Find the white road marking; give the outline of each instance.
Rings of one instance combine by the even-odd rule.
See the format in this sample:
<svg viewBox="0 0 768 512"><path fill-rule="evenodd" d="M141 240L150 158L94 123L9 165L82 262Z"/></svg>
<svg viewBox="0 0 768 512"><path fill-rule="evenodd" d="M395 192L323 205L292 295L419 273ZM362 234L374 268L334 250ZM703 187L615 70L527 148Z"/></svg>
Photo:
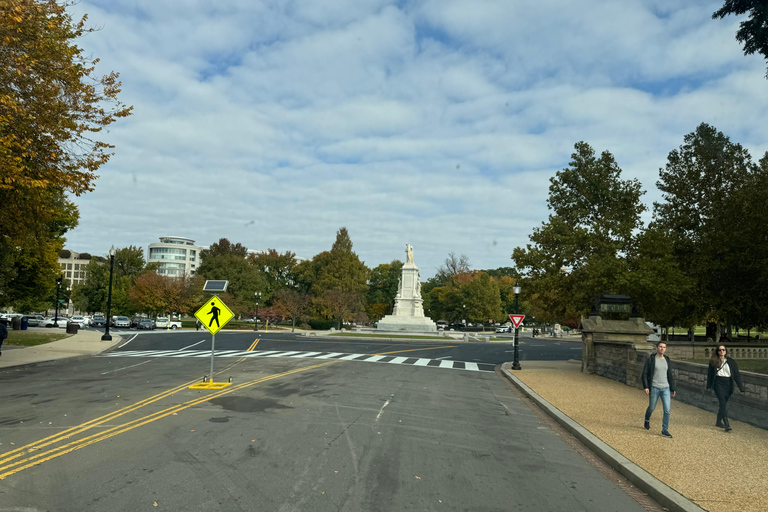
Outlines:
<svg viewBox="0 0 768 512"><path fill-rule="evenodd" d="M389 362L389 363L396 364L400 364L407 360L409 358L403 357L396 357L390 361Z"/></svg>
<svg viewBox="0 0 768 512"><path fill-rule="evenodd" d="M375 421L378 421L383 412L384 408L390 403L392 397L389 397L385 403L380 410L376 418L375 417Z"/></svg>
<svg viewBox="0 0 768 512"><path fill-rule="evenodd" d="M431 359L421 358L419 359L412 364L415 366L427 366L430 360Z"/></svg>
<svg viewBox="0 0 768 512"><path fill-rule="evenodd" d="M465 365L465 369L470 370L478 371L479 369L476 363L468 362L466 362Z"/></svg>
<svg viewBox="0 0 768 512"><path fill-rule="evenodd" d="M138 336L138 334L135 335L123 345L122 346L122 347L126 346Z"/></svg>
<svg viewBox="0 0 768 512"><path fill-rule="evenodd" d="M145 361L144 362L114 370L101 373L101 375L105 375L106 374L115 372L145 364L152 361L152 359Z"/></svg>
<svg viewBox="0 0 768 512"><path fill-rule="evenodd" d="M453 368L453 361L441 361L439 367L444 368Z"/></svg>
<svg viewBox="0 0 768 512"><path fill-rule="evenodd" d="M188 346L178 349L179 351L184 350L188 348L190 348L206 341L208 340L202 340L198 342Z"/></svg>

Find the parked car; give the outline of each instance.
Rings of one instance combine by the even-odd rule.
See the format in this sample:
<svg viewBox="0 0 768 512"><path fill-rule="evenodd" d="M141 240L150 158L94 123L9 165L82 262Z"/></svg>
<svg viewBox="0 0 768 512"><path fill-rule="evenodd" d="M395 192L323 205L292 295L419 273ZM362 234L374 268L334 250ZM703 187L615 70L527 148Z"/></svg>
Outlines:
<svg viewBox="0 0 768 512"><path fill-rule="evenodd" d="M58 320L55 319L55 317L50 317L44 320L42 324L43 327L66 327L69 320L66 316L58 316Z"/></svg>
<svg viewBox="0 0 768 512"><path fill-rule="evenodd" d="M115 316L117 317L113 317L112 326L115 327L119 327L130 328L131 324L131 322L129 318L124 316Z"/></svg>
<svg viewBox="0 0 768 512"><path fill-rule="evenodd" d="M74 323L78 324L80 328L84 328L87 327L88 323L86 319L82 316L73 316L69 321L70 323Z"/></svg>
<svg viewBox="0 0 768 512"><path fill-rule="evenodd" d="M106 325L106 319L104 316L100 315L94 315L91 321L91 325L94 327L105 327Z"/></svg>
<svg viewBox="0 0 768 512"><path fill-rule="evenodd" d="M9 328L12 324L12 319L15 317L21 317L24 315L17 313L7 313L0 315L0 322L4 323Z"/></svg>
<svg viewBox="0 0 768 512"><path fill-rule="evenodd" d="M138 321L137 329L155 330L156 326L155 322L153 319L147 318L143 318Z"/></svg>
<svg viewBox="0 0 768 512"><path fill-rule="evenodd" d="M45 318L41 315L25 315L25 316L21 318L26 318L28 323L28 326L32 327L36 327L41 326L42 322L44 322Z"/></svg>
<svg viewBox="0 0 768 512"><path fill-rule="evenodd" d="M170 328L171 329L180 329L182 326L180 321L176 321L170 320L166 317L157 317L155 322L157 328L164 329Z"/></svg>
<svg viewBox="0 0 768 512"><path fill-rule="evenodd" d="M448 322L444 320L440 320L436 322L437 329L440 330L444 330L448 328Z"/></svg>
<svg viewBox="0 0 768 512"><path fill-rule="evenodd" d="M138 328L139 326L139 324L142 319L142 317L135 316L131 320L130 328Z"/></svg>
<svg viewBox="0 0 768 512"><path fill-rule="evenodd" d="M501 326L496 328L496 333L509 333L513 332L512 327L513 326Z"/></svg>

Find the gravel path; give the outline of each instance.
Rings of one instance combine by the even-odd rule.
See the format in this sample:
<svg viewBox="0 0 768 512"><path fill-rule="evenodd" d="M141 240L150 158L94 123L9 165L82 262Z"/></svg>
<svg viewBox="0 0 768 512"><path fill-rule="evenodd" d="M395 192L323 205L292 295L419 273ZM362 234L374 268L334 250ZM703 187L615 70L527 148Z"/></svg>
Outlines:
<svg viewBox="0 0 768 512"><path fill-rule="evenodd" d="M662 410L660 401L653 413L650 432L643 429L643 417L648 401L644 391L601 377L580 373L580 364L559 362L524 362L522 370L513 374L543 398L632 461L703 508L715 512L737 511L750 512L765 512L768 508L768 431L732 420L733 431L729 433L715 427L715 414L672 400L670 429L674 439L660 437Z"/></svg>

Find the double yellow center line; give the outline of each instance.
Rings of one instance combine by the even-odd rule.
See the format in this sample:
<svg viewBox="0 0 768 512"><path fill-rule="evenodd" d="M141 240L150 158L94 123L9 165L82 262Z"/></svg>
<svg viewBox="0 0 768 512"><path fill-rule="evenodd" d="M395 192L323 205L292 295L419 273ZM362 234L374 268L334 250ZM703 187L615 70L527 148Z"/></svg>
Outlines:
<svg viewBox="0 0 768 512"><path fill-rule="evenodd" d="M132 405L102 416L2 454L0 454L0 480L23 470L120 434L221 396L271 380L341 362L339 359L271 375L226 388L165 409L91 435L64 444L60 444L82 433L182 391L200 380L195 379L140 401ZM378 355L392 354L396 353L454 347L455 346L439 346L380 353ZM246 358L241 359L217 373L222 373L243 362ZM253 351L261 339L256 339L246 351Z"/></svg>
<svg viewBox="0 0 768 512"><path fill-rule="evenodd" d="M165 409L77 440L42 451L43 448L68 440L78 434L145 406L186 388L198 380L186 383L139 402L127 408L111 413L0 455L0 480L25 469L128 431L213 399L260 383L333 364L339 361L330 361L308 367L304 367L264 377L227 388Z"/></svg>

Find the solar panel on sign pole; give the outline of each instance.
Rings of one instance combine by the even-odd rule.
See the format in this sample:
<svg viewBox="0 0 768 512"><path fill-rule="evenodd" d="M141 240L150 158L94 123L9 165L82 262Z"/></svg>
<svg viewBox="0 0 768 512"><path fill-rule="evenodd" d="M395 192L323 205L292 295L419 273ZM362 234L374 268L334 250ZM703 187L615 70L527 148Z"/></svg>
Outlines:
<svg viewBox="0 0 768 512"><path fill-rule="evenodd" d="M214 293L221 292L226 292L228 285L228 280L206 280L205 285L204 283L203 291L208 292Z"/></svg>

